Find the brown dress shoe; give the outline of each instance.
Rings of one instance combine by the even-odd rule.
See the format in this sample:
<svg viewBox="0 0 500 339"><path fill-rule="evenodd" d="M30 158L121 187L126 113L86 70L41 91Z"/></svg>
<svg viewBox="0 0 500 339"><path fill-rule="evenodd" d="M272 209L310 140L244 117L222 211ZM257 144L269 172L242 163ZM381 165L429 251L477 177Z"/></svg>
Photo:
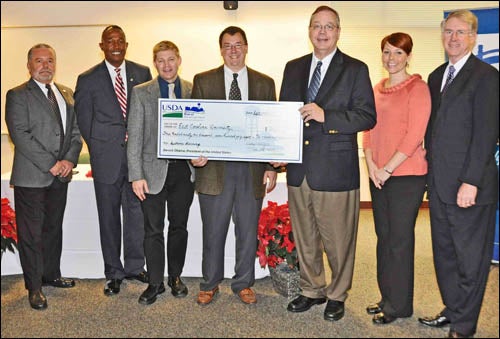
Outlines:
<svg viewBox="0 0 500 339"><path fill-rule="evenodd" d="M253 290L249 288L245 288L239 292L238 291L238 295L240 299L243 303L249 304L253 304L256 303L256 296Z"/></svg>
<svg viewBox="0 0 500 339"><path fill-rule="evenodd" d="M218 286L213 289L209 291L200 291L198 295L197 302L198 304L202 305L206 305L210 303L218 292L219 292L219 288Z"/></svg>

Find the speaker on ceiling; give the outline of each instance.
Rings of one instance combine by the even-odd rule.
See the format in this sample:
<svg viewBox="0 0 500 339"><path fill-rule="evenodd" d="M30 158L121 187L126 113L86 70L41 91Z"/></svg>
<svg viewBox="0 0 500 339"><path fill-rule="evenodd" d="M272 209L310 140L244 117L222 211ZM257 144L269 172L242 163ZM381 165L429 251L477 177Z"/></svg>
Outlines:
<svg viewBox="0 0 500 339"><path fill-rule="evenodd" d="M238 1L223 1L223 3L224 9L229 10L234 10L238 9Z"/></svg>

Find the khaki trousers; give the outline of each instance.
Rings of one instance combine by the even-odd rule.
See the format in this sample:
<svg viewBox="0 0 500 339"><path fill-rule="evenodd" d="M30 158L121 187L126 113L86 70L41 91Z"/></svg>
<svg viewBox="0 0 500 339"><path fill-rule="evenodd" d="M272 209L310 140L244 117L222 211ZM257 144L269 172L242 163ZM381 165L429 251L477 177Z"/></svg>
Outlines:
<svg viewBox="0 0 500 339"><path fill-rule="evenodd" d="M342 192L332 192L316 191L309 188L305 178L300 187L288 186L289 207L295 241L299 259L302 294L307 297L314 298L321 298L326 297L330 300L345 301L347 297L347 291L351 288L353 274L359 214L359 204L360 198L359 189ZM325 252L331 271L331 278L327 284L323 259L323 252Z"/></svg>

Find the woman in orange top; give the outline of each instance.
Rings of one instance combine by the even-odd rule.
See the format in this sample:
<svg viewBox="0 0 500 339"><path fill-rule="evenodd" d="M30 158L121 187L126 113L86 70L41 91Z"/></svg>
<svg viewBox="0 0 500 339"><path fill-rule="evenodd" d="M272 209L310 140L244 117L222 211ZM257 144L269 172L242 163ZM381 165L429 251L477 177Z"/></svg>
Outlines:
<svg viewBox="0 0 500 339"><path fill-rule="evenodd" d="M390 77L381 80L374 88L377 117L377 124L373 129L363 132L363 144L370 180L370 188L377 240L377 279L381 296L380 302L367 306L367 313L374 314L373 322L377 324L387 324L398 318L409 317L413 314L414 254L414 227L425 189L425 177L427 170L423 140L431 109L431 100L428 87L419 74L410 75L407 71L413 44L411 37L405 33L396 32L383 38L381 45L383 66L387 71Z"/></svg>

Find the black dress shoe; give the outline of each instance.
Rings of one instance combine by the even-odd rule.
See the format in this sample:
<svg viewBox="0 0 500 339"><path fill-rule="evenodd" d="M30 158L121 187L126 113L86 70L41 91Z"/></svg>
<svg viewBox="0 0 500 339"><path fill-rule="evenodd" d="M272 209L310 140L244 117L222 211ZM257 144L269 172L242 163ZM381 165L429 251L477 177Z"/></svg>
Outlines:
<svg viewBox="0 0 500 339"><path fill-rule="evenodd" d="M35 290L33 291L29 291L28 294L30 306L34 309L38 310L42 310L47 308L47 300L45 296L41 290Z"/></svg>
<svg viewBox="0 0 500 339"><path fill-rule="evenodd" d="M437 328L442 327L450 323L450 320L440 313L433 317L426 317L418 318L418 321L423 324L428 326Z"/></svg>
<svg viewBox="0 0 500 339"><path fill-rule="evenodd" d="M70 288L75 286L75 281L72 279L61 277L58 278L50 281L44 280L42 281L42 285L45 286L51 286L59 288Z"/></svg>
<svg viewBox="0 0 500 339"><path fill-rule="evenodd" d="M380 303L374 303L376 304L372 304L367 307L366 310L368 314L376 314L382 312L382 308L380 307Z"/></svg>
<svg viewBox="0 0 500 339"><path fill-rule="evenodd" d="M373 323L378 324L388 324L396 320L398 318L387 315L383 312L378 312L380 313L375 314L373 318L372 319Z"/></svg>
<svg viewBox="0 0 500 339"><path fill-rule="evenodd" d="M188 290L186 286L182 281L180 277L168 277L168 281L167 283L168 285L171 289L171 294L175 297L183 297L187 296L188 292Z"/></svg>
<svg viewBox="0 0 500 339"><path fill-rule="evenodd" d="M344 302L342 302L334 300L329 300L325 309L324 314L324 318L325 320L334 321L340 320L344 315Z"/></svg>
<svg viewBox="0 0 500 339"><path fill-rule="evenodd" d="M309 310L313 305L317 305L322 304L326 302L326 298L311 298L301 295L299 295L299 296L288 304L287 310L291 312L303 312Z"/></svg>
<svg viewBox="0 0 500 339"><path fill-rule="evenodd" d="M104 289L104 294L108 296L114 295L119 293L120 291L120 286L122 282L122 279L109 279L111 280L107 280Z"/></svg>
<svg viewBox="0 0 500 339"><path fill-rule="evenodd" d="M159 284L149 284L146 290L140 296L138 301L140 304L147 305L154 303L156 300L158 295L165 292L165 287L163 282Z"/></svg>
<svg viewBox="0 0 500 339"><path fill-rule="evenodd" d="M149 283L149 276L147 272L145 271L142 272L136 275L131 276L127 276L126 279L129 280L136 280L145 283Z"/></svg>

